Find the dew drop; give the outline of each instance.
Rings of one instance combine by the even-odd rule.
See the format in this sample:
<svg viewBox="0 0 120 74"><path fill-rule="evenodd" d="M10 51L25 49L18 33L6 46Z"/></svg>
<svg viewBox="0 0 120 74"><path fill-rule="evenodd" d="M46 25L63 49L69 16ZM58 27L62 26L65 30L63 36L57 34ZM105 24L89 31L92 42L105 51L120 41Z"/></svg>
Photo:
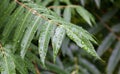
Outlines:
<svg viewBox="0 0 120 74"><path fill-rule="evenodd" d="M83 40L81 43L84 44Z"/></svg>
<svg viewBox="0 0 120 74"><path fill-rule="evenodd" d="M37 11L34 10L32 13L35 14Z"/></svg>
<svg viewBox="0 0 120 74"><path fill-rule="evenodd" d="M87 50L88 49L85 45L83 48L83 49ZM88 52L89 52L89 51L88 50Z"/></svg>

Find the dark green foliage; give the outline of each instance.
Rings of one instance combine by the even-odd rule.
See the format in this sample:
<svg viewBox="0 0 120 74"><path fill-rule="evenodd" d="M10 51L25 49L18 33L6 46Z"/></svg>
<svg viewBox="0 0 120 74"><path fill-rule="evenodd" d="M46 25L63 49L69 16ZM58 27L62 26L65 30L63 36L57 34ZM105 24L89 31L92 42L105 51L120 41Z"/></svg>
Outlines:
<svg viewBox="0 0 120 74"><path fill-rule="evenodd" d="M74 0L20 0L1 0L0 3L0 58L0 70L1 74L54 74L52 73L59 74L101 74L107 72L105 73L110 74L114 73L117 74L120 67L119 65L120 55L119 46L120 48L119 38L119 37L115 34L120 32L120 26L119 24L115 25L112 25L117 22L118 24L118 17L113 17L118 12L118 8L111 7L111 8L106 10L106 12L102 13L99 12L99 10L95 11L94 9L90 9L91 6L95 6L94 3L98 6L93 8L101 8L102 12L104 7L100 4L108 2L115 4L117 2L111 1L105 1L101 2L101 0L78 0L80 1ZM102 18L98 16L97 16L99 19L97 24L92 14L88 12L85 8L79 5L79 2L94 14L100 15L104 15L103 16ZM101 68L104 63L102 59L103 59L108 62L105 67L103 72ZM112 28L108 28L110 27L108 25L107 27L105 22L110 20L112 18L112 21L110 21ZM95 35L99 41L97 42L91 34L95 34ZM106 28L111 31L110 32L106 31L104 32L105 27ZM98 48L96 53L94 46ZM91 44L93 43L98 45L99 46L93 45ZM99 63L100 61L99 66L94 63ZM89 29L88 30L88 31L84 29L85 28ZM103 36L102 37L99 35L103 34ZM93 2L93 5L89 4ZM119 8L119 5L115 6ZM91 27L87 25L85 24L89 24ZM112 49L112 52L109 50ZM109 7L109 3L107 6ZM76 25L79 24L81 25Z"/></svg>

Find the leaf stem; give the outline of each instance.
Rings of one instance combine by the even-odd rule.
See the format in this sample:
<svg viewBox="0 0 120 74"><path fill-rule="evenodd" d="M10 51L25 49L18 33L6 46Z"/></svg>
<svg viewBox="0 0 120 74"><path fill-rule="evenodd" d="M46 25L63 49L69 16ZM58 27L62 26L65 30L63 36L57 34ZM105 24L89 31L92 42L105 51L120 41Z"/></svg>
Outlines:
<svg viewBox="0 0 120 74"><path fill-rule="evenodd" d="M22 3L17 0L15 0L15 2L22 6L30 11L31 11L31 13L35 14L40 17L49 22L54 22L54 20L50 19L49 19L46 17L40 14L40 13L33 9ZM59 26L61 24L58 23L53 24Z"/></svg>
<svg viewBox="0 0 120 74"><path fill-rule="evenodd" d="M50 20L44 16L43 16L40 14L35 10L29 7L22 3L17 0L14 1L17 2L17 3L30 11L35 14L48 21Z"/></svg>
<svg viewBox="0 0 120 74"><path fill-rule="evenodd" d="M37 74L40 74L40 72L36 63L37 62L33 62L35 69Z"/></svg>

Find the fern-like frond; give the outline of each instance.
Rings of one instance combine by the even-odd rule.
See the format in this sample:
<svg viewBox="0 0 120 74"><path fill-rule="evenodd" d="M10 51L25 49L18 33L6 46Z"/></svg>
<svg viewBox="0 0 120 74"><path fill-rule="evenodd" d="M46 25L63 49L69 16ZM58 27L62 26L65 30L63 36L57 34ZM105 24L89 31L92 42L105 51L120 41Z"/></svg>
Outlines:
<svg viewBox="0 0 120 74"><path fill-rule="evenodd" d="M20 51L20 54L22 58L24 58L30 45L36 34L37 34L38 38L39 39L35 39L38 41L38 47L40 58L42 62L43 66L45 63L45 58L47 53L48 47L50 40L51 39L53 50L54 58L54 62L61 46L62 42L66 36L66 35L72 40L80 47L90 54L91 55L99 59L100 59L98 55L97 55L91 42L92 40L95 44L96 42L88 32L82 28L74 24L68 23L70 22L71 14L67 14L68 18L66 16L66 13L71 12L71 10L70 8L66 8L64 11L64 19L58 16L57 14L50 10L42 6L29 2L23 3L16 0L11 3L9 3L10 8L3 11L3 14L8 14L5 16L6 15L1 15L3 18L0 19L2 23L1 23L0 27L3 26L2 39L0 39L3 45L2 47L8 43L10 43L12 44L11 51L13 55L16 51ZM78 6L76 9L79 14L83 17L85 21L92 25L92 23L95 23L93 16L87 11L83 8ZM1 8L6 5L0 3L1 4L0 8ZM25 71L21 70L20 72L22 73ZM12 65L8 66L5 67L8 68ZM6 11L10 13L4 13L5 12L6 12ZM9 18L4 18L7 16ZM5 21L3 23L3 20L7 20ZM7 1L5 0L2 2ZM40 23L43 22L44 20L44 23ZM12 58L9 56L10 58L8 59ZM16 64L18 63L16 62L15 62ZM18 67L19 69L21 68L19 67ZM5 23L5 27L4 25ZM8 58L7 56L6 58ZM29 62L28 64L30 64ZM40 27L42 28L39 28Z"/></svg>

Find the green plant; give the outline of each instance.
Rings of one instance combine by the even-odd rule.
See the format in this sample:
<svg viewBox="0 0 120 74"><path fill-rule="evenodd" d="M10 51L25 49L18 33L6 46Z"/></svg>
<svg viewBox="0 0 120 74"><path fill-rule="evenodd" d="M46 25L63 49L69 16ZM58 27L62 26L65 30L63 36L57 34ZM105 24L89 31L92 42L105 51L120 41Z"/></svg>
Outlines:
<svg viewBox="0 0 120 74"><path fill-rule="evenodd" d="M39 53L41 61L40 65L43 64L41 65L45 66L45 58L48 50L48 46L51 39L51 41L53 49L53 56L54 62L55 62L57 55L61 46L63 39L67 36L68 37L75 42L78 46L82 48L91 55L98 59L100 59L98 55L96 53L92 44L91 45L91 41L95 43L97 42L92 37L90 33L89 33L81 27L75 25L71 23L69 23L70 21L70 15L72 14L68 14L71 9L72 8L73 8L77 11L79 15L81 15L86 22L92 26L92 23L95 23L93 16L86 10L82 7L75 5L71 5L65 8L63 16L64 16L64 19L59 16L55 13L49 9L48 9L41 5L39 5L33 1L27 1L23 0L19 1L17 0L11 1L5 0L0 2L0 9L2 9L2 11L0 11L0 16L3 18L0 18L0 34L1 32L0 39L0 52L1 50L0 58L1 58L0 62L1 70L1 74L16 74L16 72L23 74L28 74L28 71L26 70L29 70L34 73L36 72L33 64L31 63L35 63L38 57L37 56L38 52L37 54L32 54L33 50L34 52L39 51ZM38 50L29 49L29 48L31 44L37 46L38 48ZM33 60L29 57L36 59L32 61L32 62L28 60ZM64 72L62 73L66 73L68 72ZM58 70L57 73L59 73ZM66 21L63 20L65 19Z"/></svg>
<svg viewBox="0 0 120 74"><path fill-rule="evenodd" d="M0 56L0 70L1 74L119 74L120 72L120 49L119 51L120 46L119 39L120 41L119 34L119 27L120 29L119 20L119 0L113 1L115 0L103 0L105 1L99 0L0 0ZM107 63L103 63L99 57L100 55L103 60ZM93 45L97 49L97 53L96 55ZM93 36L90 34L93 34L96 38L97 42L95 41ZM89 11L95 16L93 17L89 12L87 11ZM98 45L94 44L92 45L91 42L96 43ZM81 7L80 4L81 3L84 7ZM88 24L91 26L93 27L89 27ZM94 17L95 17L96 20L94 20ZM96 24L97 25L92 25L92 24ZM81 17L77 16L80 15ZM94 22L96 21L97 23Z"/></svg>

